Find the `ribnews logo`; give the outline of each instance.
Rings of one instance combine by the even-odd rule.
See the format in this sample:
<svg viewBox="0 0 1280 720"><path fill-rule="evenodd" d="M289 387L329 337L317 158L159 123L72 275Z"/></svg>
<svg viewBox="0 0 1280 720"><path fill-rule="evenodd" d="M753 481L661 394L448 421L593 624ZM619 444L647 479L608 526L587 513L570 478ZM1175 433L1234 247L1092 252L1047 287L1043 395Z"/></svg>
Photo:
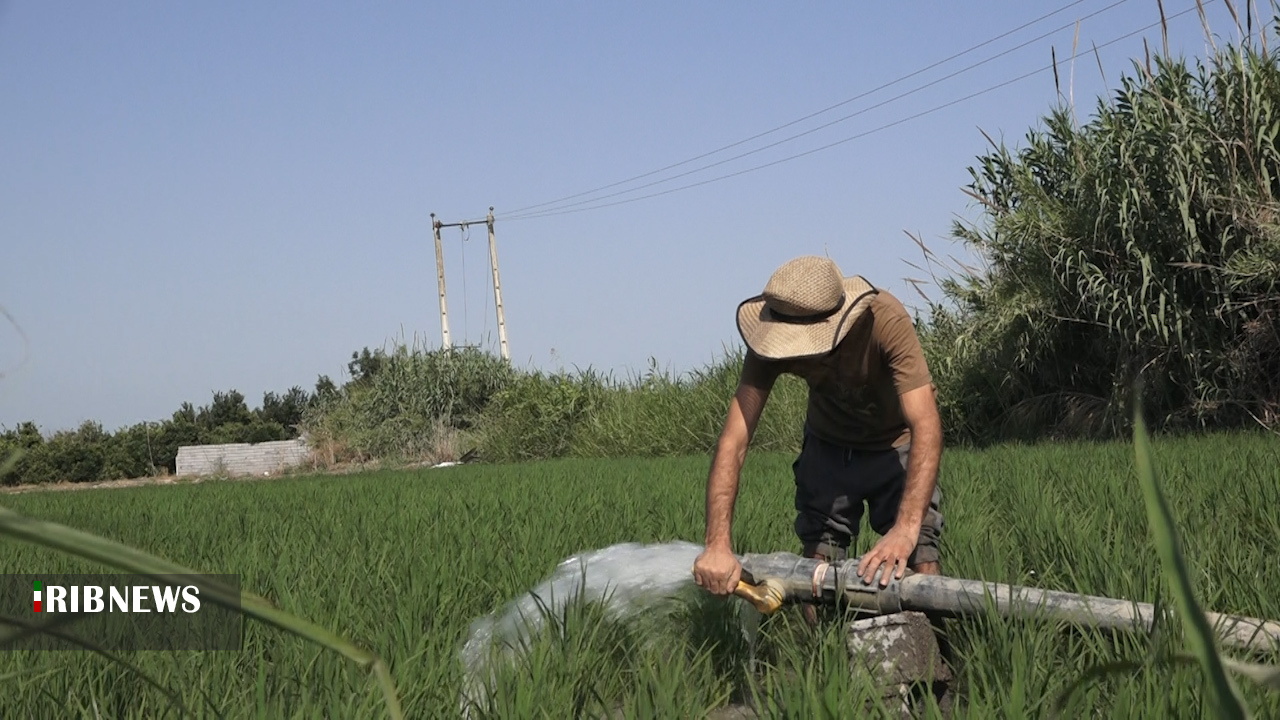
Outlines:
<svg viewBox="0 0 1280 720"><path fill-rule="evenodd" d="M42 591L42 582L37 579L34 583L34 612L78 613L83 603L83 612L90 613L102 612L106 609L111 612L176 612L181 598L181 611L189 613L199 612L200 607L199 588L192 584L180 588L173 586L141 586L125 587L122 592L116 587L95 585L49 586ZM48 606L43 599L46 592Z"/></svg>
<svg viewBox="0 0 1280 720"><path fill-rule="evenodd" d="M162 576L41 574L37 575L0 575L0 612L15 621L16 627L0 635L0 650L88 650L92 648L116 651L143 650L240 650L242 641L242 614L238 603L213 602L204 589L216 584L230 591L226 596L239 599L240 587L239 575L166 575Z"/></svg>

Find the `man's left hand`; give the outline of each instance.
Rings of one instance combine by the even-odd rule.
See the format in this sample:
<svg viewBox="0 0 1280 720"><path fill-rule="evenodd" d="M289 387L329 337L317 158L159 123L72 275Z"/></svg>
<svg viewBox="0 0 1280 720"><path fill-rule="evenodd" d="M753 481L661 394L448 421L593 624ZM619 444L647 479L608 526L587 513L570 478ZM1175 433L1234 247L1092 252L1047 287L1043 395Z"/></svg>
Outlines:
<svg viewBox="0 0 1280 720"><path fill-rule="evenodd" d="M872 549L863 555L857 569L857 573L864 583L870 583L881 566L887 564L880 580L881 588L889 585L891 572L897 580L903 577L909 559L916 546L919 533L896 524Z"/></svg>

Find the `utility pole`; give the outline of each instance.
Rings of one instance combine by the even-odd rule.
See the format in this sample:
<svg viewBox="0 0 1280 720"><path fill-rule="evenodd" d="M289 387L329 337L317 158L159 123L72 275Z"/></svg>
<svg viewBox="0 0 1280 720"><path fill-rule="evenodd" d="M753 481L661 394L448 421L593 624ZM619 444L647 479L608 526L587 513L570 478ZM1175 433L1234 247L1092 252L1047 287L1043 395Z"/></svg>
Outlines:
<svg viewBox="0 0 1280 720"><path fill-rule="evenodd" d="M491 205L486 220L488 233L491 267L492 271L497 321L501 354L504 360L510 360L509 351L506 334L504 315L500 289L498 262L495 239L493 208Z"/></svg>
<svg viewBox="0 0 1280 720"><path fill-rule="evenodd" d="M441 235L440 230L443 226L441 222L435 218L435 214L431 213L434 236L438 283L439 301L439 309L441 321L442 339L442 345L443 349L449 349L451 345L447 314L447 307Z"/></svg>
<svg viewBox="0 0 1280 720"><path fill-rule="evenodd" d="M506 333L504 311L502 304L494 226L495 222L493 212L492 205L484 221L488 229L489 251L494 290L501 356L506 360L511 360ZM469 221L454 223L443 223L436 219L435 213L431 213L435 245L443 348L451 347L448 324L441 233L441 228L452 227L467 228L478 221Z"/></svg>

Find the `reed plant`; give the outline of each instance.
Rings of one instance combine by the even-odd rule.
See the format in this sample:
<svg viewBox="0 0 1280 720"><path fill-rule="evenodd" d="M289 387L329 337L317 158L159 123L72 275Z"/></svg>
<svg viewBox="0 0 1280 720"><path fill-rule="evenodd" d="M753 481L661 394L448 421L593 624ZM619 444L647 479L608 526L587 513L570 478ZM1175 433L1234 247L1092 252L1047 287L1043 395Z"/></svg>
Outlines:
<svg viewBox="0 0 1280 720"><path fill-rule="evenodd" d="M1047 436L1121 437L1129 426L1130 388L1141 378L1151 425L1161 431L1280 423L1280 98L1280 65L1265 36L1217 46L1204 60L1153 54L1137 60L1111 96L1098 98L1089 118L1065 101L1043 117L1018 150L997 143L969 169L972 181L966 190L981 213L975 222L956 221L952 234L981 258L983 268L951 268L940 281L944 299L931 303L925 341L940 387L946 426L953 437L985 440ZM946 266L925 248L927 262L936 267Z"/></svg>

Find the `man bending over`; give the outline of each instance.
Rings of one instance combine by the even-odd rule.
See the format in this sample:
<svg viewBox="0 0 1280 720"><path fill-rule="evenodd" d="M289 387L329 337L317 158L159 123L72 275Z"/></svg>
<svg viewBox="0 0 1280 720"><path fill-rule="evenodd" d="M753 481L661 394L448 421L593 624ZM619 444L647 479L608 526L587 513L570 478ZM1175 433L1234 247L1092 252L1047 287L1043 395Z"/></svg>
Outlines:
<svg viewBox="0 0 1280 720"><path fill-rule="evenodd" d="M739 304L736 324L748 348L739 383L717 445L707 481L705 546L693 569L697 584L719 596L734 592L742 569L732 549L731 528L741 469L751 439L775 381L784 372L801 377L810 389L801 451L793 466L795 481L795 529L806 557L842 562L858 532L865 505L871 527L881 538L858 564L857 575L869 584L882 566L881 585L903 576L905 567L928 575L940 573L939 539L943 526L937 477L943 438L932 381L912 320L899 300L858 276L844 278L834 261L809 255L791 260L775 271L762 293Z"/></svg>

